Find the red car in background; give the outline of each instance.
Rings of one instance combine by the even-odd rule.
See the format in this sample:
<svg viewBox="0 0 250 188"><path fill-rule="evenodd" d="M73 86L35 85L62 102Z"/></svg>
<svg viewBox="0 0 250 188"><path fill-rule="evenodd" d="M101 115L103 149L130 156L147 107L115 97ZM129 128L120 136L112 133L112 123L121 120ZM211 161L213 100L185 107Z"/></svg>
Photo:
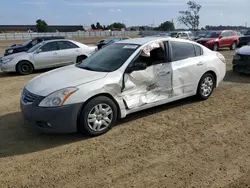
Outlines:
<svg viewBox="0 0 250 188"><path fill-rule="evenodd" d="M229 30L226 30L222 31L211 31L207 32L205 36L197 41L199 43L203 45L212 50L217 51L221 48L229 47L232 50L236 49L236 48L239 43L239 37L236 32Z"/></svg>

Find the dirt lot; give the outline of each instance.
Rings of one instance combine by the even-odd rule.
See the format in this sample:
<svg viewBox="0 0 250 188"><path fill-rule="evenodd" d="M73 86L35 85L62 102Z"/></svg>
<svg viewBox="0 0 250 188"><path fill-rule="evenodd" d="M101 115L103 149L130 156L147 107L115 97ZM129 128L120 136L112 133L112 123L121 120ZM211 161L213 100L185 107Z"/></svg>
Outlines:
<svg viewBox="0 0 250 188"><path fill-rule="evenodd" d="M20 76L13 74L0 74L0 187L46 187L85 187L162 187L173 188L177 187L200 188L210 187L215 188L224 187L241 188L250 187L250 81L250 77L237 75L231 71L231 63L233 52L225 50L221 52L227 57L228 71L224 81L215 91L210 100L198 102L190 98L131 115L105 135L95 138L87 139L78 134L68 135L41 135L33 131L23 122L19 108L19 99L21 90L30 79L41 73L36 73L29 76Z"/></svg>

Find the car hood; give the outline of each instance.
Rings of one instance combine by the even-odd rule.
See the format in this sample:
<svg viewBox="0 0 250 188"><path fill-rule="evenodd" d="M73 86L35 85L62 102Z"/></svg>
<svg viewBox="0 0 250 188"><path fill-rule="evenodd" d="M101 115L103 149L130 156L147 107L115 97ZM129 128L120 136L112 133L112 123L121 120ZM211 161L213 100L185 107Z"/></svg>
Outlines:
<svg viewBox="0 0 250 188"><path fill-rule="evenodd" d="M25 56L26 57L29 56L29 53L25 52L21 52L17 53L11 54L2 58L14 58L22 56ZM25 58L25 59L26 59L27 58Z"/></svg>
<svg viewBox="0 0 250 188"><path fill-rule="evenodd" d="M19 44L14 46L13 46L9 48L8 49L8 50L13 49L14 50L18 49L22 49L26 47L26 46L21 45L23 44Z"/></svg>
<svg viewBox="0 0 250 188"><path fill-rule="evenodd" d="M83 69L79 68L74 65L64 67L60 68L47 72L36 77L29 81L26 86L26 89L31 92L37 95L42 96L46 96L58 90L68 87L76 86L90 82L104 78L107 74L108 73L102 72L96 72Z"/></svg>
<svg viewBox="0 0 250 188"><path fill-rule="evenodd" d="M246 35L244 36L240 36L240 38L250 38L250 35Z"/></svg>
<svg viewBox="0 0 250 188"><path fill-rule="evenodd" d="M242 55L250 55L250 46L245 46L240 48L235 52Z"/></svg>

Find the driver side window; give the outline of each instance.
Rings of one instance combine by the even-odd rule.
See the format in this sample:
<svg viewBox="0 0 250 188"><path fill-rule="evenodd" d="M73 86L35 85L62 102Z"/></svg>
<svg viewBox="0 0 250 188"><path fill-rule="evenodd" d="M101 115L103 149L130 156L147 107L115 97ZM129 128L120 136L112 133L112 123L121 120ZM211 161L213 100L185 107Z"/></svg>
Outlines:
<svg viewBox="0 0 250 188"><path fill-rule="evenodd" d="M58 50L58 46L57 42L52 42L48 43L41 47L41 52L58 51L56 50Z"/></svg>
<svg viewBox="0 0 250 188"><path fill-rule="evenodd" d="M147 64L147 68L148 67L152 65L160 64L166 62L165 53L164 49L160 47L160 48L153 49L150 53L150 57L145 57L140 55L134 62L135 63L139 62L143 62Z"/></svg>

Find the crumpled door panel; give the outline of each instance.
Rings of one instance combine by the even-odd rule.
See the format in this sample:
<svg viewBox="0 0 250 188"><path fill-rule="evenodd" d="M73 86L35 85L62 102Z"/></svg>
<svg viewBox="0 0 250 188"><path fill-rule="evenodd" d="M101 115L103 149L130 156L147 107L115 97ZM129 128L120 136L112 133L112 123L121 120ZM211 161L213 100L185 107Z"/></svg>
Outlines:
<svg viewBox="0 0 250 188"><path fill-rule="evenodd" d="M131 109L150 103L157 102L157 101L167 99L170 95L172 90L171 77L171 65L166 63L165 64L161 64L155 65L149 67L145 70L132 72L131 74L125 74L125 88L122 94L122 96L125 101L128 108Z"/></svg>

